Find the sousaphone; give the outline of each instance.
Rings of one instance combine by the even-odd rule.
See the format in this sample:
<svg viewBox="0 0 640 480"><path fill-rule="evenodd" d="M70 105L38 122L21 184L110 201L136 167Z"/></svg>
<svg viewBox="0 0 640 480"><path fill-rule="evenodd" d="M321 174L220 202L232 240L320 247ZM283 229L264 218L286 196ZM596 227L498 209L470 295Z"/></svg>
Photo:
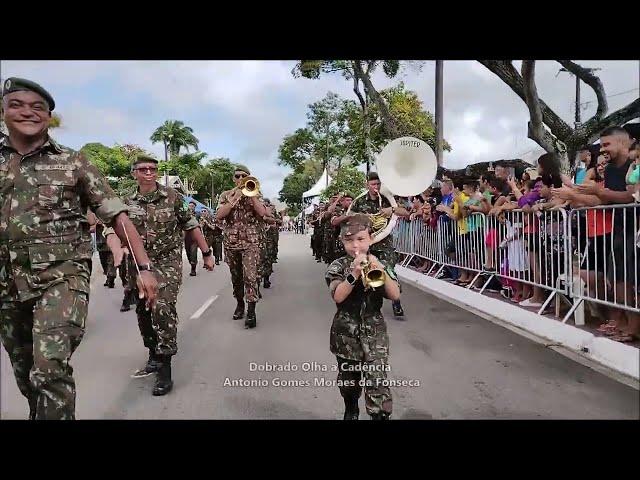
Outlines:
<svg viewBox="0 0 640 480"><path fill-rule="evenodd" d="M393 195L404 196L411 196L420 194L430 186L436 177L438 164L435 154L427 143L414 137L402 137L389 142L376 158L375 166L381 182L380 194L378 198L382 209L382 195L388 200L392 207L398 207ZM395 227L398 218L394 213L389 220L381 214L372 215L373 229L373 243L377 243L387 237ZM363 196L368 194L367 190L355 198L353 202ZM351 214L351 206L346 213Z"/></svg>

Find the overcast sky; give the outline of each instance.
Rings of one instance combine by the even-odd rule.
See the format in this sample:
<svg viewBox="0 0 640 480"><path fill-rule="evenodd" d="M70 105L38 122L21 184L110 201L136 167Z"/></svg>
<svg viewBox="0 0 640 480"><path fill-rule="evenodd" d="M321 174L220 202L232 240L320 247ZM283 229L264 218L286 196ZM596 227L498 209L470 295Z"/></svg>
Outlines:
<svg viewBox="0 0 640 480"><path fill-rule="evenodd" d="M200 149L212 157L227 157L234 161L246 164L261 181L266 197L276 197L288 169L277 166L277 151L283 137L306 124L307 105L324 97L329 90L353 100L352 84L336 74L325 76L319 80L295 79L291 74L295 61L2 61L0 65L0 77L18 76L32 79L47 88L56 100L56 110L63 118L63 127L55 131L54 137L65 145L77 149L90 142L100 142L109 146L126 143L137 144L163 158L162 144L151 145L149 138L154 129L168 119L180 120L192 127L200 142ZM454 149L443 157L447 168L461 168L470 163L516 157L539 147L526 137L528 113L525 105L511 90L479 63L472 61L446 61L444 65L444 136ZM550 61L539 61L537 65L536 76L540 97L566 121L574 124L575 79L566 73L557 74L560 64ZM638 98L639 62L635 61L583 61L580 65L603 68L599 74L608 96L626 92L609 98L610 112ZM394 79L388 79L381 73L374 76L374 85L380 90L403 80L409 89L416 91L427 110L434 111L434 62L425 62L421 72L407 69ZM589 103L582 111L583 121L595 113L595 96L589 86L583 85L581 100Z"/></svg>

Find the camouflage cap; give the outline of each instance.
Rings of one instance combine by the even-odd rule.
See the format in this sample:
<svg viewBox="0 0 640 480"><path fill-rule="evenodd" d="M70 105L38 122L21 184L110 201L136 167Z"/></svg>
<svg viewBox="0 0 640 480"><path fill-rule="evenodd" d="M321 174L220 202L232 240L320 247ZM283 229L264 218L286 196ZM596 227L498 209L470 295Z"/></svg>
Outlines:
<svg viewBox="0 0 640 480"><path fill-rule="evenodd" d="M158 164L159 162L157 159L148 155L142 154L140 154L136 156L136 158L132 164L132 167L140 163L154 163Z"/></svg>
<svg viewBox="0 0 640 480"><path fill-rule="evenodd" d="M359 213L350 216L341 224L340 233L340 237L348 237L357 233L365 230L370 231L372 227L372 223L370 218L364 214Z"/></svg>
<svg viewBox="0 0 640 480"><path fill-rule="evenodd" d="M244 172L248 175L251 175L251 173L249 169L244 165L240 164L235 164L234 172L235 171L240 171Z"/></svg>
<svg viewBox="0 0 640 480"><path fill-rule="evenodd" d="M345 192L343 192L343 198L347 197L353 199L356 197L350 192L348 191Z"/></svg>
<svg viewBox="0 0 640 480"><path fill-rule="evenodd" d="M367 176L367 181L378 180L379 180L379 177L377 172L371 171Z"/></svg>
<svg viewBox="0 0 640 480"><path fill-rule="evenodd" d="M12 77L6 80L3 86L2 96L4 96L11 93L21 91L31 91L38 94L48 103L50 111L53 111L55 107L55 102L52 96L43 87L36 83L27 79Z"/></svg>

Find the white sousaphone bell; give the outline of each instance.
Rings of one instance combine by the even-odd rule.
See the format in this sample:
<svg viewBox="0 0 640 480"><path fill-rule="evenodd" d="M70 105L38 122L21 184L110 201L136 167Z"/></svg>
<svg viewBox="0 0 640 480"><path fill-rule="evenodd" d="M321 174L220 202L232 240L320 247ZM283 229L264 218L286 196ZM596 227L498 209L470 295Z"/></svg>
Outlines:
<svg viewBox="0 0 640 480"><path fill-rule="evenodd" d="M430 186L436 177L438 165L435 154L427 143L414 137L402 137L389 142L377 157L375 164L381 183L379 202L382 209L382 195L388 200L392 207L398 207L393 195L404 196L411 196L420 194ZM389 235L395 226L398 218L394 213L387 223L383 215L379 213L372 216L372 220L374 224L373 243L377 243ZM368 194L367 189L354 200ZM383 220L386 226L382 227ZM346 213L350 214L351 208Z"/></svg>

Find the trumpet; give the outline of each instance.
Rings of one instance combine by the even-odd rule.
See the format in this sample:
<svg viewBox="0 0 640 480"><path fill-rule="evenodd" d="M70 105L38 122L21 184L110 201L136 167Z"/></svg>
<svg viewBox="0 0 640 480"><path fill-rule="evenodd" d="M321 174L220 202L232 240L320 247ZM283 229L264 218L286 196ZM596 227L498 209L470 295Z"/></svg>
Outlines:
<svg viewBox="0 0 640 480"><path fill-rule="evenodd" d="M246 176L242 181L239 187L243 195L248 197L252 197L257 196L260 192L260 183L256 177L252 176Z"/></svg>
<svg viewBox="0 0 640 480"><path fill-rule="evenodd" d="M386 275L383 269L372 268L369 261L364 261L360 264L362 271L362 279L365 289L374 288L380 287L385 284L386 280Z"/></svg>

